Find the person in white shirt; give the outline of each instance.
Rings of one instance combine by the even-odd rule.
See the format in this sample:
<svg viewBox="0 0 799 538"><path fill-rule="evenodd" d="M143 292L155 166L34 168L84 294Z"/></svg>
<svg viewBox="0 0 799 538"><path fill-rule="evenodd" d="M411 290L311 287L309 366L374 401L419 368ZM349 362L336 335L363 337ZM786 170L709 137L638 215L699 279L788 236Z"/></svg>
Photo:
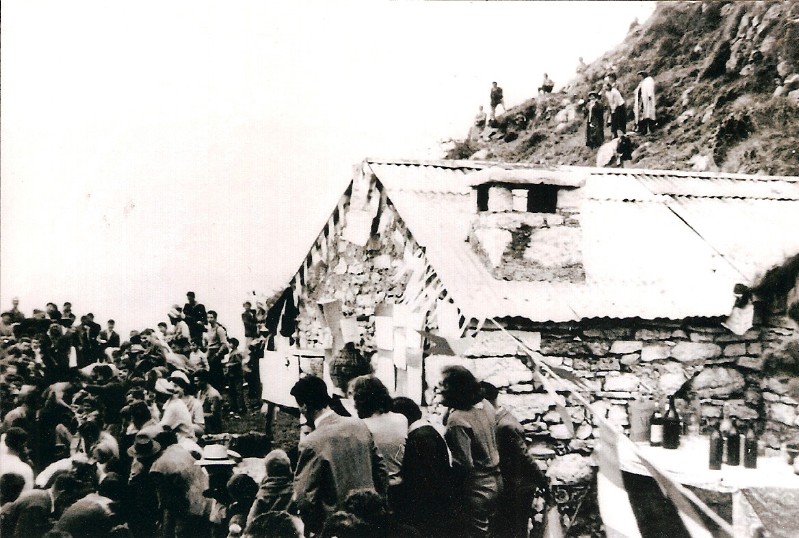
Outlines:
<svg viewBox="0 0 799 538"><path fill-rule="evenodd" d="M0 438L0 476L11 474L16 474L20 476L24 479L23 493L32 489L34 485L34 474L31 466L22 459L25 455L28 437L28 433L24 429L17 427L11 427Z"/></svg>

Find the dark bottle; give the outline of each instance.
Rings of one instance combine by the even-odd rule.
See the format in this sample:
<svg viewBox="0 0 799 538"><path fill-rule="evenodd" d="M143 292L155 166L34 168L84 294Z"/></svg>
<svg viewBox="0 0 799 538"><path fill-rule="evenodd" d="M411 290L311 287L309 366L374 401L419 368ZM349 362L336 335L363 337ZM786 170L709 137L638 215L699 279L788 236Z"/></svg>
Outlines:
<svg viewBox="0 0 799 538"><path fill-rule="evenodd" d="M758 439L751 425L748 426L744 439L744 467L752 469L757 468L758 446Z"/></svg>
<svg viewBox="0 0 799 538"><path fill-rule="evenodd" d="M663 442L663 418L657 407L655 408L650 421L649 441L651 446L662 446Z"/></svg>
<svg viewBox="0 0 799 538"><path fill-rule="evenodd" d="M712 470L720 470L721 468L724 444L720 430L717 427L712 429L709 441L709 468Z"/></svg>
<svg viewBox="0 0 799 538"><path fill-rule="evenodd" d="M675 405L674 396L669 396L669 404L665 415L663 419L663 447L667 449L677 449L680 444L680 438L682 427L679 415Z"/></svg>
<svg viewBox="0 0 799 538"><path fill-rule="evenodd" d="M734 466L740 465L741 441L741 437L733 421L730 429L727 435L727 465Z"/></svg>

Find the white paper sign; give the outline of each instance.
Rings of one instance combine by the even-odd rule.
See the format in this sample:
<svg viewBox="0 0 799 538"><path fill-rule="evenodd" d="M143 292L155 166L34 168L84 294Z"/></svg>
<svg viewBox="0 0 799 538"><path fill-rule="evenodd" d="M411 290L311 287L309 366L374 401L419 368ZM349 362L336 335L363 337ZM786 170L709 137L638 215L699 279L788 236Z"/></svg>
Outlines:
<svg viewBox="0 0 799 538"><path fill-rule="evenodd" d="M385 316L375 316L375 342L378 349L390 351L394 349L394 331L393 318Z"/></svg>
<svg viewBox="0 0 799 538"><path fill-rule="evenodd" d="M284 352L264 351L264 358L260 359L260 378L262 386L262 399L284 407L297 408L296 399L289 393L300 377L300 370L299 357Z"/></svg>
<svg viewBox="0 0 799 538"><path fill-rule="evenodd" d="M343 234L343 239L359 246L364 246L370 237L373 218L369 211L351 209L347 212L346 219L346 225Z"/></svg>

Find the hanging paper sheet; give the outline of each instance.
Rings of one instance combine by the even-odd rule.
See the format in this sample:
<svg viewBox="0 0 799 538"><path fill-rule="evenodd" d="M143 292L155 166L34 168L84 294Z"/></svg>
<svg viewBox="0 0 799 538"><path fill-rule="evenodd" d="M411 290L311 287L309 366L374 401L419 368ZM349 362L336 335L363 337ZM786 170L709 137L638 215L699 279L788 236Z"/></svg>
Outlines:
<svg viewBox="0 0 799 538"><path fill-rule="evenodd" d="M262 399L284 407L296 408L296 401L290 393L291 389L300 377L300 370L299 357L286 352L264 351L264 358L260 359L260 378L262 386Z"/></svg>
<svg viewBox="0 0 799 538"><path fill-rule="evenodd" d="M357 343L360 339L357 320L354 318L342 318L340 321L341 332L344 343L353 342Z"/></svg>
<svg viewBox="0 0 799 538"><path fill-rule="evenodd" d="M330 331L332 341L331 348L335 356L342 347L344 343L341 329L342 311L342 304L340 300L333 300L331 301L318 303L319 307L321 311L325 322Z"/></svg>
<svg viewBox="0 0 799 538"><path fill-rule="evenodd" d="M438 334L445 338L459 338L462 336L460 326L460 316L456 305L447 299L437 301L436 309L436 313L438 324Z"/></svg>
<svg viewBox="0 0 799 538"><path fill-rule="evenodd" d="M394 342L393 338L394 334L394 330L393 319L390 315L386 316L379 315L375 317L375 343L378 349L390 351L394 349Z"/></svg>
<svg viewBox="0 0 799 538"><path fill-rule="evenodd" d="M362 247L366 244L371 234L373 215L368 211L354 209L350 209L347 213L346 218L346 224L342 235L344 240Z"/></svg>
<svg viewBox="0 0 799 538"><path fill-rule="evenodd" d="M374 374L388 389L391 394L395 394L396 388L396 380L394 363L393 358L393 353L384 350L378 349L372 360L373 364Z"/></svg>

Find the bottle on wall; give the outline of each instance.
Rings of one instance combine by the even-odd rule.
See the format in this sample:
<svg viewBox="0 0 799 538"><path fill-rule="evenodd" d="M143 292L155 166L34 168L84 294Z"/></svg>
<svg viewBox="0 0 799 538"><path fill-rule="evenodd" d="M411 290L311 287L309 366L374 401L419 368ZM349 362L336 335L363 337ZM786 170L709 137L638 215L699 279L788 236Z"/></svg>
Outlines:
<svg viewBox="0 0 799 538"><path fill-rule="evenodd" d="M667 449L677 449L680 444L680 438L682 427L680 417L676 408L674 396L669 396L667 410L663 420L663 447Z"/></svg>
<svg viewBox="0 0 799 538"><path fill-rule="evenodd" d="M662 446L663 442L663 417L657 406L653 413L650 421L649 440L651 446Z"/></svg>
<svg viewBox="0 0 799 538"><path fill-rule="evenodd" d="M724 445L722 435L718 427L714 427L711 432L709 442L709 468L712 470L720 470L721 468L723 456L723 447Z"/></svg>
<svg viewBox="0 0 799 538"><path fill-rule="evenodd" d="M741 437L735 425L735 421L731 421L731 427L727 435L727 465L734 466L740 465L741 445Z"/></svg>

